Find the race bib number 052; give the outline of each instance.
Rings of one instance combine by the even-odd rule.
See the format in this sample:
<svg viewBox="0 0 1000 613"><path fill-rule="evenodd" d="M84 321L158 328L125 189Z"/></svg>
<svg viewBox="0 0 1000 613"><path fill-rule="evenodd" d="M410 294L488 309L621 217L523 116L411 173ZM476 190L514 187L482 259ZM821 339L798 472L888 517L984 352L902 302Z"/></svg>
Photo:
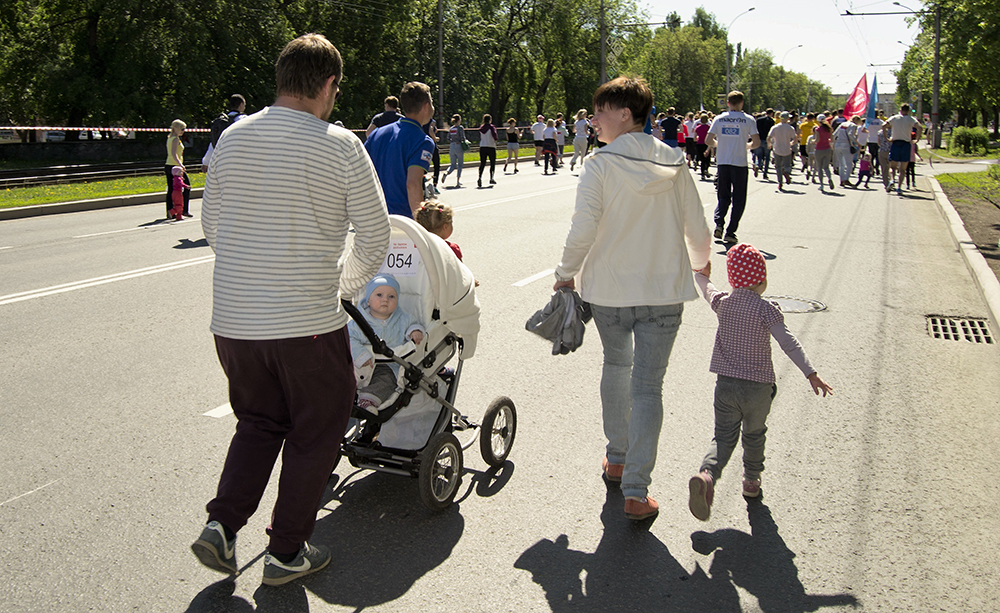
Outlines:
<svg viewBox="0 0 1000 613"><path fill-rule="evenodd" d="M739 136L740 132L740 128L736 127L722 127L722 134L729 136Z"/></svg>

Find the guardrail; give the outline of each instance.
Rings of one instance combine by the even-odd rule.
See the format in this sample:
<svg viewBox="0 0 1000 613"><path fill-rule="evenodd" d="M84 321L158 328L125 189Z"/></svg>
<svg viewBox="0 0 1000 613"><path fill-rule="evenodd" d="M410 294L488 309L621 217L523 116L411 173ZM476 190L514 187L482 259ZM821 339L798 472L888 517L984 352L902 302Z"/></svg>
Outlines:
<svg viewBox="0 0 1000 613"><path fill-rule="evenodd" d="M0 171L0 189L46 185L85 182L139 176L163 175L163 164L158 162L124 162L126 163L60 166L30 169Z"/></svg>

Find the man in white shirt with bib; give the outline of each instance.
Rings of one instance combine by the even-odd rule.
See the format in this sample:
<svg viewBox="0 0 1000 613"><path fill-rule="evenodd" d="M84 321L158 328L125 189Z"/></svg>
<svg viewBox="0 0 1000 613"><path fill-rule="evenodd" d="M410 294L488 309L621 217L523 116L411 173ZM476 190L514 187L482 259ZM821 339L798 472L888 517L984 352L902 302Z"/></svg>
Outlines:
<svg viewBox="0 0 1000 613"><path fill-rule="evenodd" d="M716 227L714 233L715 238L722 239L725 230L724 243L729 244L737 244L736 231L746 205L747 183L748 179L747 144L750 140L750 148L755 149L761 146L755 119L750 115L743 112L744 96L741 92L734 90L728 94L727 103L729 110L717 116L713 121L706 139L709 149L717 146L717 191L718 203L714 215ZM731 203L733 211L727 228L725 222Z"/></svg>

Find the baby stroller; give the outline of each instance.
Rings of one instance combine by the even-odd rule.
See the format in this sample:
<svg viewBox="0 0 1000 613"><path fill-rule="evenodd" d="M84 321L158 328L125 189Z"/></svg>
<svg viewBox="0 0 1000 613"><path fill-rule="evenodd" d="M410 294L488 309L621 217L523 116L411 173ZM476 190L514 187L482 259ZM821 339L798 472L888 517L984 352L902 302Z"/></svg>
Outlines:
<svg viewBox="0 0 1000 613"><path fill-rule="evenodd" d="M421 501L432 510L448 508L457 493L464 467L463 452L479 439L481 456L492 468L503 465L514 441L516 430L516 409L509 397L499 396L489 405L481 424L475 424L454 406L465 358L474 356L479 325L479 305L475 296L474 277L443 240L408 218L389 215L392 232L387 256L380 272L392 273L400 284L399 307L416 316L427 328L419 347L410 342L391 349L375 333L355 304L343 299L342 305L370 343L377 362L399 364L396 391L377 407L361 408L356 404L340 452L353 467L418 478ZM367 373L359 372L359 388L365 385ZM447 366L457 355L457 365Z"/></svg>

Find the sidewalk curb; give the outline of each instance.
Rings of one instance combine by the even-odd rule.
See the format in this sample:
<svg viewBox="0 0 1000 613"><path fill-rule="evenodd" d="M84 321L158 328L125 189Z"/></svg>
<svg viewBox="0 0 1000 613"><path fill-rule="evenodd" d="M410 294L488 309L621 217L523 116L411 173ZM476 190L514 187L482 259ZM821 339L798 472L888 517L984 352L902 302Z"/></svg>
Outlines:
<svg viewBox="0 0 1000 613"><path fill-rule="evenodd" d="M165 203L165 192L160 192L130 196L124 196L60 203L0 209L0 221L76 212L96 210L119 207L160 203ZM190 198L202 198L203 188L192 188Z"/></svg>
<svg viewBox="0 0 1000 613"><path fill-rule="evenodd" d="M1000 281L989 266L968 233L961 218L936 179L928 176L935 196L935 200L949 227L952 237L980 291L986 303L994 336L1000 335Z"/></svg>

